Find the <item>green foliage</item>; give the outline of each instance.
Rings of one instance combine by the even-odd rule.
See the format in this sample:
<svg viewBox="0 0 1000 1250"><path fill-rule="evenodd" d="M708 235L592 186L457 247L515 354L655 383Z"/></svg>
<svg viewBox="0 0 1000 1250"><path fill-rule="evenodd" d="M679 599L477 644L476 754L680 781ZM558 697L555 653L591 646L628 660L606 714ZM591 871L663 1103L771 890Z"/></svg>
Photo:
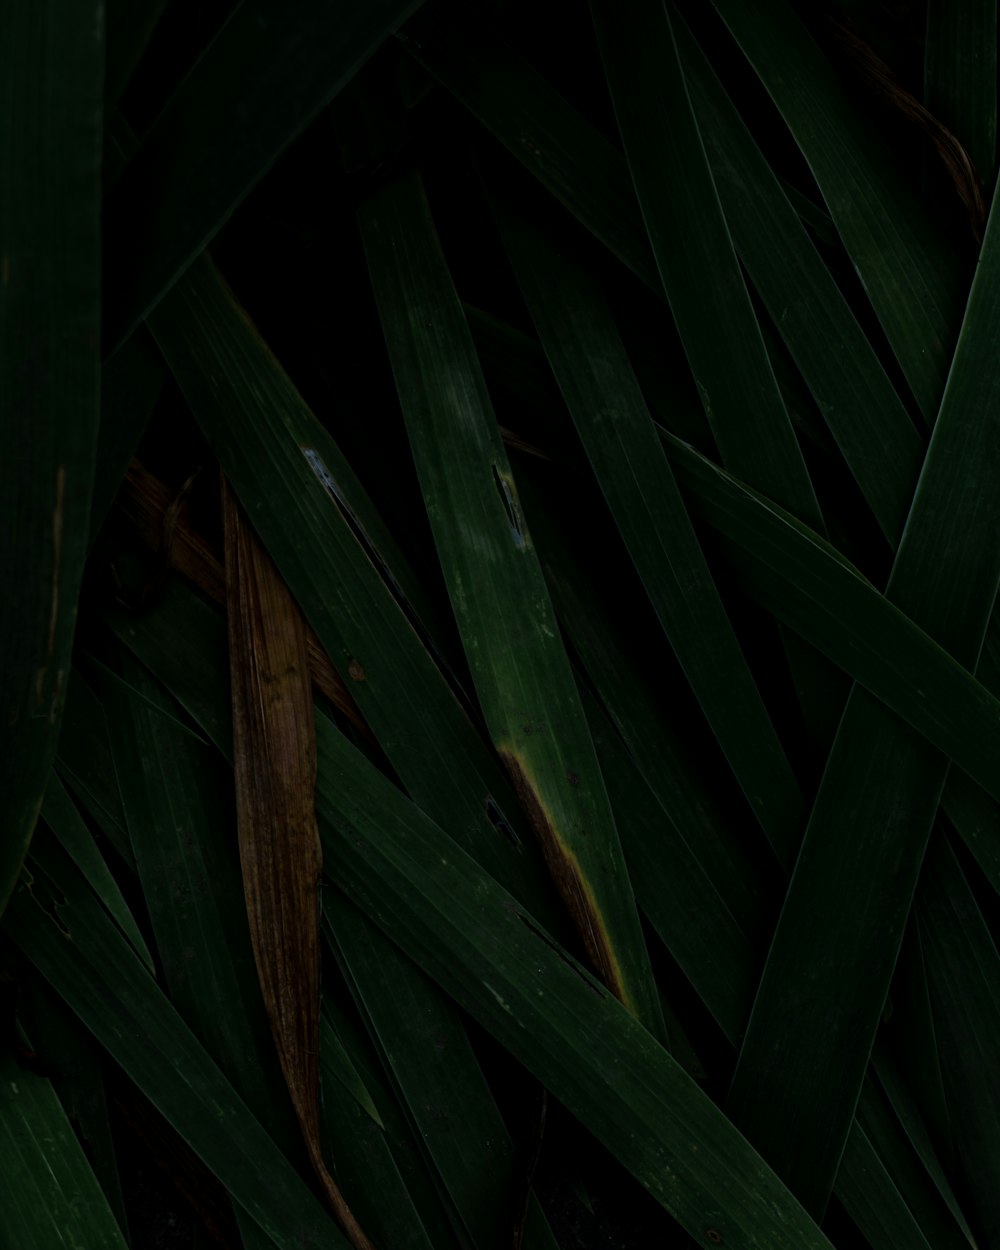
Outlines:
<svg viewBox="0 0 1000 1250"><path fill-rule="evenodd" d="M132 1181L133 1156L161 1166L192 1205L191 1224L224 1245L455 1250L661 1244L759 1250L986 1250L1000 1239L1000 634L992 616L1000 578L1000 222L995 211L996 3L792 6L783 0L499 0L475 10L448 0L160 0L102 5L10 0L0 18L0 381L4 404L2 644L4 840L0 849L0 1154L13 1196L0 1215L2 1247L153 1245L155 1219ZM318 1120L328 1169L370 1242L325 1210L276 1052L253 957L264 940L277 981L286 934L250 934L239 858L227 631L220 474L303 617L316 731L293 734L298 759L317 762L315 808L322 848L323 1003L303 1052L319 1053ZM281 744L262 733L253 764L280 786Z"/></svg>

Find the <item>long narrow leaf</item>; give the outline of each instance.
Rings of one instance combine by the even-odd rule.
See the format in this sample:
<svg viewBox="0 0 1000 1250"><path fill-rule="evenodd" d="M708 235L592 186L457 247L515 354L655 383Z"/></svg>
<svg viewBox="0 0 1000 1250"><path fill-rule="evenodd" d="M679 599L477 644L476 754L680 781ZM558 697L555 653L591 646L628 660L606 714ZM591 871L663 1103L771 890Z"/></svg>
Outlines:
<svg viewBox="0 0 1000 1250"><path fill-rule="evenodd" d="M356 975L370 971L359 984L359 999L386 1042L385 1058L417 1127L469 1229L479 1244L494 1245L502 1229L488 1214L496 1209L496 1190L482 1188L486 1177L498 1180L499 1156L488 1174L477 1169L465 1132L475 1141L496 1134L466 1077L460 1078L461 1039L454 1036L447 1017L415 996L422 978L353 907L337 903L327 914L337 918L338 947L357 930L349 965ZM604 762L613 760L615 784L612 789L629 866L635 875L646 915L684 968L707 1006L735 1046L748 1015L757 955L724 906L713 905L712 894L700 891L686 903L683 894L686 875L681 849L663 840L663 819L643 808L640 782L628 789L628 770L621 772L621 751L590 722ZM199 671L178 651L177 638L198 639L192 654L208 656L221 649L222 623L194 597L180 589L153 614L165 618L158 627L152 618L128 629L128 642L158 671L207 731L219 718L212 705L226 704L226 691L209 664ZM844 1161L838 1195L879 1250L903 1250L916 1239L913 1216L899 1198L886 1171L867 1139L853 1132ZM433 1040L434 1064L425 1068L415 1041L425 1032ZM451 1125L434 1108L453 1104L466 1108L459 1126ZM739 984L740 968L748 974L744 985ZM403 1046L391 1042L404 1036Z"/></svg>
<svg viewBox="0 0 1000 1250"><path fill-rule="evenodd" d="M527 842L527 829L509 785L467 717L414 625L420 625L384 581L368 547L338 502L326 452L332 440L307 407L206 258L196 265L157 311L150 325L240 500L271 556L392 764L414 796L464 837L482 841L494 874L531 900L532 911L546 911L541 879L529 852L519 852L490 818L498 810L505 828Z"/></svg>
<svg viewBox="0 0 1000 1250"><path fill-rule="evenodd" d="M997 0L928 0L924 70L924 102L932 114L951 130L969 154L983 185L989 189L994 179L996 167L997 108Z"/></svg>
<svg viewBox="0 0 1000 1250"><path fill-rule="evenodd" d="M54 853L60 848L44 847L44 866L36 862L12 901L4 924L7 933L143 1092L281 1249L300 1250L304 1247L345 1247L348 1243L183 1021L69 862Z"/></svg>
<svg viewBox="0 0 1000 1250"><path fill-rule="evenodd" d="M360 1218L378 1240L402 1250L435 1250L420 1220L393 1159L383 1130L370 1113L336 1077L336 1068L331 1066L327 1080L326 1056L338 1043L331 1027L324 1019L323 1028L324 1095L323 1100L324 1125L338 1147L338 1176L347 1198L358 1209ZM379 1202L365 1202L366 1189L368 1193L378 1190ZM360 1206L352 1197L352 1180L362 1200Z"/></svg>
<svg viewBox="0 0 1000 1250"><path fill-rule="evenodd" d="M116 105L145 49L169 0L107 0L107 63L105 81L105 105L109 110Z"/></svg>
<svg viewBox="0 0 1000 1250"><path fill-rule="evenodd" d="M350 1193L346 1169L357 1175L359 1195L363 1190L372 1213L370 1218L362 1207L362 1216L376 1231L379 1244L393 1245L395 1236L416 1241L425 1236L435 1250L460 1244L446 1213L445 1203L421 1152L419 1135L414 1133L385 1077L378 1054L358 1023L348 1015L345 1005L325 1000L322 1020L324 1079L337 1080L343 1085L342 1068L334 1075L328 1064L331 1043L335 1043L346 1058L363 1093L357 1104L369 1120L370 1127L353 1117L357 1130L350 1122L334 1128L334 1113L327 1115L328 1132L352 1138L365 1137L373 1141L377 1132L383 1145L369 1155L363 1142L360 1147L360 1159L346 1158L340 1172ZM369 1183L373 1171L381 1165L397 1175L406 1195L397 1206L381 1201L382 1189ZM345 1156L359 1153L356 1140ZM408 1230L401 1227L406 1219L412 1223ZM378 1231L385 1224L386 1236Z"/></svg>
<svg viewBox="0 0 1000 1250"><path fill-rule="evenodd" d="M974 1244L975 1240L941 1160L937 1149L913 1092L906 1080L899 1063L893 1063L886 1054L880 1038L877 1038L871 1067L885 1091L914 1149L919 1156L946 1206L969 1244Z"/></svg>
<svg viewBox="0 0 1000 1250"><path fill-rule="evenodd" d="M222 778L206 746L170 716L178 709L134 659L123 655L118 666L130 680L106 683L108 719L138 873L156 940L157 951L173 1004L257 1117L287 1152L289 1135L282 1131L287 1105L265 1042L266 1024L254 971L235 856L218 836L228 825ZM236 1216L247 1250L261 1248L270 1241L248 1213L237 1207Z"/></svg>
<svg viewBox="0 0 1000 1250"><path fill-rule="evenodd" d="M87 537L98 423L100 154L103 15L99 0L10 0L0 11L0 110L4 119L0 159L0 392L3 396L5 449L0 470L0 766L0 913L15 884L37 820L54 753L63 709Z"/></svg>
<svg viewBox="0 0 1000 1250"><path fill-rule="evenodd" d="M31 1044L40 1055L59 1100L84 1149L88 1161L123 1233L128 1237L129 1227L121 1176L120 1159L112 1129L106 1074L102 1064L101 1051L82 1024L44 982L21 982L23 1023Z"/></svg>
<svg viewBox="0 0 1000 1250"><path fill-rule="evenodd" d="M364 914L347 900L336 897L323 900L326 926L373 1038L377 1039L384 1063L398 1089L400 1097L452 1203L463 1235L485 1250L500 1250L509 1243L515 1219L515 1158L508 1131L452 1003L432 986L421 970L402 954ZM552 1236L536 1204L531 1205L532 1224L525 1243L529 1250L551 1250Z"/></svg>
<svg viewBox="0 0 1000 1250"><path fill-rule="evenodd" d="M898 543L922 461L922 441L850 307L799 222L796 213L707 60L682 23L676 23L688 81L720 195L738 252L847 462L891 544ZM784 259L780 265L773 262L779 251Z"/></svg>
<svg viewBox="0 0 1000 1250"><path fill-rule="evenodd" d="M762 861L765 842L761 837L748 844L732 827L721 798L724 789L723 760L710 761L704 769L684 738L684 733L665 712L658 698L660 687L650 682L648 671L628 645L628 635L613 629L602 610L601 580L578 564L588 545L571 543L572 515L562 524L544 508L544 494L526 471L519 471L518 481L558 617L603 707L675 835L684 842L744 930L751 933L761 925L763 901L761 885L770 857Z"/></svg>
<svg viewBox="0 0 1000 1250"><path fill-rule="evenodd" d="M998 1040L1000 1036L1000 955L954 853L943 838L932 847L918 894L917 914L927 955L930 987L957 1147L989 1245L1000 1235L1000 1203L994 1181L1000 1164L1000 1104Z"/></svg>
<svg viewBox="0 0 1000 1250"><path fill-rule="evenodd" d="M149 971L154 972L153 960L140 930L118 884L109 869L94 838L68 792L56 773L51 772L42 809L42 818L68 853L131 943Z"/></svg>
<svg viewBox="0 0 1000 1250"><path fill-rule="evenodd" d="M507 211L499 215L507 246L540 335L598 481L662 627L741 786L779 857L789 864L795 853L805 812L801 793L731 626L615 326L599 290L548 237Z"/></svg>
<svg viewBox="0 0 1000 1250"><path fill-rule="evenodd" d="M320 952L317 897L322 860L314 809L315 749L312 702L304 624L291 595L224 482L223 499L237 817L245 899L258 974L278 1056L311 1161L329 1203L355 1250L373 1250L325 1163L320 1138L319 1077Z"/></svg>
<svg viewBox="0 0 1000 1250"><path fill-rule="evenodd" d="M849 1138L849 1143L861 1130L877 1152L887 1176L898 1193L920 1235L934 1247L952 1247L956 1250L965 1250L973 1240L964 1219L956 1219L943 1195L950 1192L950 1186L944 1176L937 1187L927 1184L928 1174L905 1133L900 1131L900 1124L886 1098L873 1080L871 1067L859 1098L856 1119ZM837 1178L836 1193L841 1196L846 1179L850 1185L851 1170L848 1160L849 1144Z"/></svg>
<svg viewBox="0 0 1000 1250"><path fill-rule="evenodd" d="M694 512L712 526L738 558L740 582L771 612L810 641L972 777L994 798L1000 800L1000 784L994 764L1000 745L1000 702L959 663L875 588L829 544L689 448L666 436L673 464Z"/></svg>
<svg viewBox="0 0 1000 1250"><path fill-rule="evenodd" d="M183 732L164 714L176 705L133 657L123 652L117 662L135 693L126 693L124 685L107 690L108 719L138 873L154 933L158 955L171 1001L265 1126L274 1134L279 1116L274 1107L274 1066L258 1035L265 1021L253 965L235 849L225 836L232 834L232 815L228 809L225 778L210 749Z"/></svg>
<svg viewBox="0 0 1000 1250"><path fill-rule="evenodd" d="M19 1069L9 1055L0 1057L0 1160L5 1180L5 1199L0 1205L0 1244L26 1250L76 1250L83 1245L94 1250L126 1250L127 1244L49 1080Z"/></svg>
<svg viewBox="0 0 1000 1250"><path fill-rule="evenodd" d="M597 1135L696 1239L750 1247L827 1248L827 1241L786 1190L696 1085L611 994L562 951L451 841L370 768L337 733L320 720L318 805L327 864L349 893Z"/></svg>
<svg viewBox="0 0 1000 1250"><path fill-rule="evenodd" d="M544 852L550 872L603 980L655 1034L661 1031L659 1006L610 807L542 574L523 515L467 325L439 243L419 178L415 171L393 181L360 209L367 259L411 445L443 571L484 717Z"/></svg>
<svg viewBox="0 0 1000 1250"><path fill-rule="evenodd" d="M949 244L934 227L918 199L909 192L892 154L854 102L790 5L783 0L712 0L778 108L813 172L831 215L927 422L933 418L941 399L960 316L961 269Z"/></svg>
<svg viewBox="0 0 1000 1250"><path fill-rule="evenodd" d="M669 16L661 0L638 0L624 9L605 0L594 0L591 6L618 121L642 213L661 277L709 422L727 467L817 529L822 527L818 503L778 389L732 243L690 99Z"/></svg>
<svg viewBox="0 0 1000 1250"><path fill-rule="evenodd" d="M496 915L486 903L492 891L464 856L455 857L387 785L345 757L345 744L320 722L320 810L333 824L322 828L329 861L341 863L354 896L456 995L595 1132L698 1240L743 1246L826 1245L825 1239L797 1214L797 1203L772 1191L773 1180L758 1162L749 1174L730 1151L746 1147L702 1097L686 1102L697 1090L643 1032L636 1034L629 1018L578 969L514 908L495 900L506 936L496 935ZM545 986L521 985L527 967L536 969ZM558 1060L542 1040L552 1027L558 1036ZM362 833L367 826L379 843L375 854ZM647 1051L641 1063L632 1046L641 1038ZM869 1147L865 1166L880 1167ZM564 1064L567 1047L573 1049L574 1065ZM346 841L352 845L343 862L338 858ZM422 831L403 832L416 818ZM350 831L346 838L333 834L340 827ZM683 1155L673 1155L675 1141ZM358 784L352 792L347 776Z"/></svg>
<svg viewBox="0 0 1000 1250"><path fill-rule="evenodd" d="M812 813L790 891L786 897L741 1053L728 1104L735 1119L812 1211L821 1213L831 1189L898 952L920 865L945 782L948 763L865 691L856 688L849 700ZM991 451L1000 435L1000 373L993 350L1000 324L994 293L1000 274L1000 208L992 213L949 380L911 512L886 594L959 660L974 670L1000 582L1000 485ZM816 999L817 975L824 988L822 1005ZM790 1035L785 1023L794 1016L797 1029Z"/></svg>
<svg viewBox="0 0 1000 1250"><path fill-rule="evenodd" d="M506 1245L506 1229L510 1226L511 1146L506 1126L480 1070L457 1012L417 968L370 922L350 908L335 928L336 942L374 1032L385 1037L384 1058L398 1085L400 1099L408 1106L422 1143L461 1222L477 1246L497 1250ZM163 682L225 754L232 755L228 685L225 679L225 626L216 613L183 585L170 587L155 612L137 622L111 613L109 622L122 639ZM547 1250L552 1238L536 1206L531 1207L526 1249ZM459 1119L440 1113L439 1107L460 1106L464 1111ZM192 640L187 650L177 647L180 637Z"/></svg>
<svg viewBox="0 0 1000 1250"><path fill-rule="evenodd" d="M718 191L735 244L779 330L787 342L843 452L886 532L895 538L900 532L919 466L920 440L856 319L799 222L803 209L830 221L809 202L774 176L684 25L678 24L685 68ZM661 289L625 161L621 154L532 68L500 41L476 30L432 23L421 14L398 34L401 40L559 201L654 290ZM778 247L789 263L778 266L771 263Z"/></svg>

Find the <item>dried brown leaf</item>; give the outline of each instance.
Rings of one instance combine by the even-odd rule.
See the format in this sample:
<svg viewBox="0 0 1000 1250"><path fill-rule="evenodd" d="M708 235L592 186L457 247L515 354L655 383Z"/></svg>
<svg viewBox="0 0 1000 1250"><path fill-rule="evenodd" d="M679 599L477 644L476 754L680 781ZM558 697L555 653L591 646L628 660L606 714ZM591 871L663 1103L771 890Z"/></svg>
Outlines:
<svg viewBox="0 0 1000 1250"><path fill-rule="evenodd" d="M323 1160L320 1139L319 1092L319 1025L320 969L318 888L322 865L314 802L316 771L315 727L304 623L296 603L241 510L234 494L223 482L223 509L238 831L245 895L258 974L281 1066L316 1174L335 1214L356 1250L371 1250L371 1244L353 1216Z"/></svg>

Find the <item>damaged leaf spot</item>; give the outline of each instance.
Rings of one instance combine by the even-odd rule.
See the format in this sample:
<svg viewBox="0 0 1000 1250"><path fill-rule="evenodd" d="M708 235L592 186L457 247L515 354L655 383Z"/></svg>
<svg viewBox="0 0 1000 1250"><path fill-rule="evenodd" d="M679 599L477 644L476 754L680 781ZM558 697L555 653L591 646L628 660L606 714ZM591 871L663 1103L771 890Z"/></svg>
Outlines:
<svg viewBox="0 0 1000 1250"><path fill-rule="evenodd" d="M339 492L331 475L318 451L312 448L301 448L304 456L316 476L327 491L339 502Z"/></svg>
<svg viewBox="0 0 1000 1250"><path fill-rule="evenodd" d="M366 681L366 673L364 668L357 659L352 658L347 669L348 675L354 682L362 682Z"/></svg>
<svg viewBox="0 0 1000 1250"><path fill-rule="evenodd" d="M494 485L503 505L517 547L524 548L525 544L525 528L521 519L513 482L509 477L500 473L498 468L494 463L492 470Z"/></svg>
<svg viewBox="0 0 1000 1250"><path fill-rule="evenodd" d="M498 748L498 752L511 776L517 796L532 823L552 878L580 933L591 961L600 978L611 992L624 1004L629 1005L629 999L617 958L614 952L592 888L583 875L577 857L560 836L521 761L511 749Z"/></svg>
<svg viewBox="0 0 1000 1250"><path fill-rule="evenodd" d="M514 847L520 849L521 841L516 832L508 822L501 809L494 799L488 796L485 804L487 816L494 828L501 832Z"/></svg>
<svg viewBox="0 0 1000 1250"><path fill-rule="evenodd" d="M490 993L502 1010L508 1014L512 1014L511 1008L507 1001L488 983L483 982L484 988Z"/></svg>
<svg viewBox="0 0 1000 1250"><path fill-rule="evenodd" d="M706 1230L706 1238L714 1245L722 1244L723 1239L720 1233L715 1228L710 1228Z"/></svg>
<svg viewBox="0 0 1000 1250"><path fill-rule="evenodd" d="M415 616L401 587L370 537L342 491L337 484L319 453L314 448L300 447L303 455L316 477L335 503L342 517L400 606L415 621Z"/></svg>
<svg viewBox="0 0 1000 1250"><path fill-rule="evenodd" d="M574 771L567 771L566 776L567 780L572 787L578 787L580 783L580 778Z"/></svg>

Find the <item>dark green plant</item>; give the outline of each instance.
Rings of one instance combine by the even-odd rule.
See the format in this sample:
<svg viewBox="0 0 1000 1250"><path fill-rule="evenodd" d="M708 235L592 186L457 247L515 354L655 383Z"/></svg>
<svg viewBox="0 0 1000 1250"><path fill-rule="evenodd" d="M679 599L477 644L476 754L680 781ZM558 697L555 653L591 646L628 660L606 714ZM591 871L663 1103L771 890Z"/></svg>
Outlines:
<svg viewBox="0 0 1000 1250"><path fill-rule="evenodd" d="M507 0L473 11L446 0L115 0L10 0L0 11L0 384L4 411L0 936L5 1012L0 1150L10 1194L0 1206L0 1247L140 1246L152 1235L125 1166L133 1150L157 1159L194 1206L197 1233L228 1245L446 1250L664 1244L800 1250L943 1250L1000 1245L1000 637L992 620L1000 569L1000 225L995 220L996 0L800 7L777 0Z"/></svg>

